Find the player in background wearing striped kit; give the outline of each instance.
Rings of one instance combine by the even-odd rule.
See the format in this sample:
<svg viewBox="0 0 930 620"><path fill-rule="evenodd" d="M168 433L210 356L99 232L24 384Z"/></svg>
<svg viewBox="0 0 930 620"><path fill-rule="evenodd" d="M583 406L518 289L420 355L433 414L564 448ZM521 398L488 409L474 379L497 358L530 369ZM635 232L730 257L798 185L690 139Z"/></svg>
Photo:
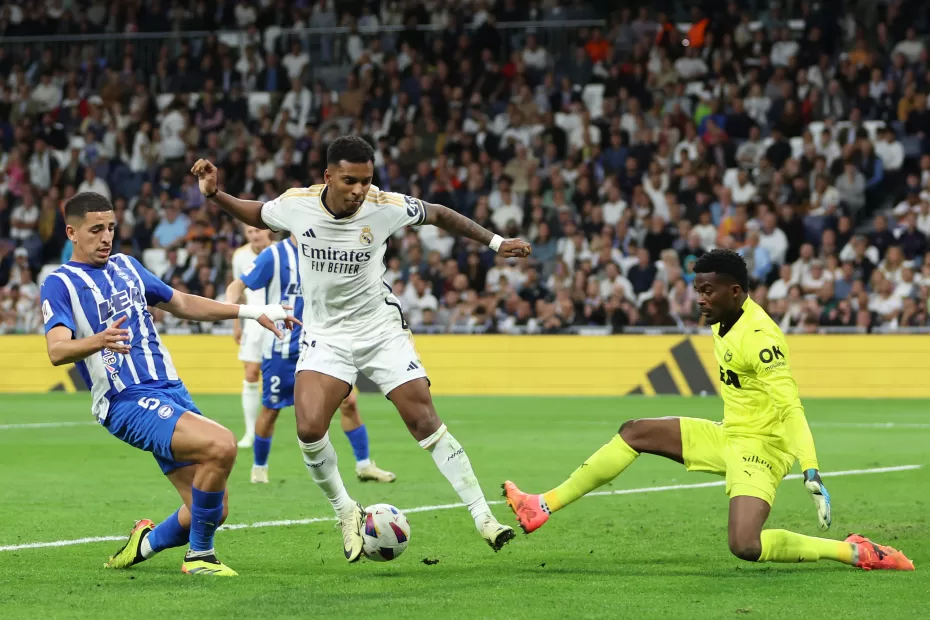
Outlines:
<svg viewBox="0 0 930 620"><path fill-rule="evenodd" d="M301 352L301 328L297 325L293 330L285 333L284 340L262 337L262 408L256 424L253 447L254 459L251 475L252 483L268 483L268 459L276 420L281 409L294 406L294 387L297 361ZM253 263L245 267L242 274L229 285L226 292L227 300L237 301L250 292L261 291L264 297L259 303L277 302L292 307L295 315L303 313L302 289L297 257L298 248L296 240L291 234L286 239L270 246L260 253ZM356 473L360 481L394 482L396 475L381 469L370 459L368 434L358 410L355 393L353 389L340 406L342 428L352 446L356 460Z"/></svg>
<svg viewBox="0 0 930 620"><path fill-rule="evenodd" d="M233 320L233 336L239 348L238 359L243 363L244 375L241 398L245 425L245 431L242 438L238 443L239 448L252 448L256 422L261 407L260 370L262 359L262 337L265 331L256 322ZM271 234L267 231L249 226L243 226L247 243L234 252L232 260L233 279L238 279L255 260L261 251L271 245ZM249 305L259 305L264 303L265 295L263 290L250 291L245 292L244 302ZM242 299L232 299L227 296L226 301L232 303L239 303Z"/></svg>

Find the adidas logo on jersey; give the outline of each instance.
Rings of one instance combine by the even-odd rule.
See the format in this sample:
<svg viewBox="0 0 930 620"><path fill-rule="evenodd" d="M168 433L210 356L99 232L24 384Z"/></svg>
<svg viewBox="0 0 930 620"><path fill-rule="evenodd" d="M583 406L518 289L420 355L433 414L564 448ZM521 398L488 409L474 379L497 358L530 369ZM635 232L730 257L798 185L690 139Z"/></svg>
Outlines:
<svg viewBox="0 0 930 620"><path fill-rule="evenodd" d="M418 364L414 362L410 362L410 363L407 368L408 372L409 371L415 370L419 368Z"/></svg>
<svg viewBox="0 0 930 620"><path fill-rule="evenodd" d="M310 227L302 236L310 238L316 238L314 231Z"/></svg>

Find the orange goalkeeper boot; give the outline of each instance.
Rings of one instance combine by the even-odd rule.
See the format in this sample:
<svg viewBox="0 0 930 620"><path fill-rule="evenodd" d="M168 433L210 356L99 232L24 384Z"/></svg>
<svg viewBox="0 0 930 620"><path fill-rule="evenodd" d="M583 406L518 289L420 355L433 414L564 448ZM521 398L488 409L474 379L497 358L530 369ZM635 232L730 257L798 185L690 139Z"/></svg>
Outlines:
<svg viewBox="0 0 930 620"><path fill-rule="evenodd" d="M549 511L543 508L541 495L528 494L523 492L511 481L505 481L502 487L507 503L514 513L520 526L526 534L532 533L546 523L549 518Z"/></svg>
<svg viewBox="0 0 930 620"><path fill-rule="evenodd" d="M844 541L855 545L858 553L858 559L855 566L864 570L894 570L911 571L915 570L914 564L901 552L889 546L875 544L867 538L857 534L851 534Z"/></svg>

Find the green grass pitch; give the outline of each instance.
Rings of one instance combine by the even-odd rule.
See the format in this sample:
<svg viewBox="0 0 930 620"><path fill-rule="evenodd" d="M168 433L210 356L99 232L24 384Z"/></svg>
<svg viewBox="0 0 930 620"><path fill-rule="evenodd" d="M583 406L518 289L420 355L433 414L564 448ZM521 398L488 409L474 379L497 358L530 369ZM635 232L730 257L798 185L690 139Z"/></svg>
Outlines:
<svg viewBox="0 0 930 620"><path fill-rule="evenodd" d="M905 550L918 566L915 573L866 573L836 564L752 565L729 556L726 541L727 500L720 485L583 498L531 537L521 535L501 553L494 554L477 535L465 508L425 510L408 514L413 533L408 551L395 562L348 565L342 557L341 538L331 522L250 527L219 532L216 543L221 558L241 573L239 579L215 580L181 575L182 550L170 550L127 572L105 571L102 563L121 544L117 541L0 551L0 618L161 618L203 616L222 618L412 618L908 618L924 616L930 584L930 461L930 420L926 402L809 400L806 404L824 472L918 465L919 469L824 478L834 501L833 538L854 530ZM0 397L0 547L125 534L137 518L163 519L179 502L150 456L123 445L91 422L87 394ZM718 399L436 398L437 410L466 449L489 500L499 500L499 483L510 477L527 490L544 491L559 482L615 432L622 420L672 414L720 419ZM388 502L405 509L454 503L458 499L383 397L366 395L359 400L377 463L399 475L394 485L361 484L354 480L351 451L336 422L331 433L350 493L364 504ZM231 524L331 517L331 509L307 475L297 449L292 412L282 414L270 461L271 485L250 485L251 451L242 451L230 482ZM605 489L616 490L699 484L721 478L686 473L679 465L646 455ZM781 487L769 525L819 536L814 508L798 480L786 480ZM197 397L201 410L240 434L241 415L237 396ZM495 505L498 518L514 523L507 507ZM62 422L78 424L25 427L19 425Z"/></svg>

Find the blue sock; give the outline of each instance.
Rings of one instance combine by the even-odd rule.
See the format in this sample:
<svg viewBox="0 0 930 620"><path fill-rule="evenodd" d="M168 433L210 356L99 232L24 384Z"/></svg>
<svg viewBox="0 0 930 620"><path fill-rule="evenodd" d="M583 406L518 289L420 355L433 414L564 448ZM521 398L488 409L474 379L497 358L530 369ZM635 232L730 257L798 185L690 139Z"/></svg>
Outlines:
<svg viewBox="0 0 930 620"><path fill-rule="evenodd" d="M214 534L221 521L223 509L223 499L225 491L210 492L198 490L195 486L192 491L190 542L190 549L195 552L202 551L208 551L214 548Z"/></svg>
<svg viewBox="0 0 930 620"><path fill-rule="evenodd" d="M175 511L174 513L156 526L147 536L148 542L153 552L156 553L165 549L182 546L188 542L190 537L189 530L185 529L179 522L178 517L179 511Z"/></svg>
<svg viewBox="0 0 930 620"><path fill-rule="evenodd" d="M272 440L272 437L263 437L256 435L253 443L254 463L255 466L266 466L267 464L269 454Z"/></svg>
<svg viewBox="0 0 930 620"><path fill-rule="evenodd" d="M364 424L350 431L346 431L345 433L353 449L356 461L359 462L369 460L369 445L367 429Z"/></svg>

